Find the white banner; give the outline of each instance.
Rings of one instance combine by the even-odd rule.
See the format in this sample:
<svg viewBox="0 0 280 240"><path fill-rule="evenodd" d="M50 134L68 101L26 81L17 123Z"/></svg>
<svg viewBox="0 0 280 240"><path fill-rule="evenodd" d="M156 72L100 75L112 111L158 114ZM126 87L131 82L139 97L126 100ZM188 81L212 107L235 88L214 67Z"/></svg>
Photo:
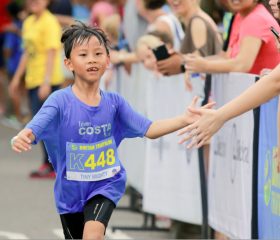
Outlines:
<svg viewBox="0 0 280 240"><path fill-rule="evenodd" d="M245 239L251 239L251 233L252 197L252 171L253 149L253 130L254 126L253 111L251 111L226 123L222 129L213 137L211 143L210 164L208 184L209 225L216 230L221 232L232 238ZM213 98L217 103L217 108L223 105L241 93L255 82L255 76L253 75L238 73L232 73L230 74L217 74L212 76L212 88Z"/></svg>
<svg viewBox="0 0 280 240"><path fill-rule="evenodd" d="M121 161L126 169L127 171L127 176L128 184L134 188L143 195L144 175L144 170L146 146L146 138L135 138L133 139L127 139L122 142L118 150ZM133 64L132 67L131 75L127 75L124 69L120 68L119 78L117 86L120 90L119 92L129 103L136 111L146 116L147 86L146 87L147 79L147 75L148 73L141 64Z"/></svg>
<svg viewBox="0 0 280 240"><path fill-rule="evenodd" d="M156 140L147 140L147 152L146 157L143 207L146 212L163 215L182 221L197 224L201 224L202 220L200 185L198 163L198 154L197 150L186 150L186 147L178 144L179 138L175 132ZM153 120L173 117L183 113L191 100L191 95L185 91L184 83L182 74L171 77L162 77L149 79L145 78L149 85L147 86L148 94L147 98L148 100L147 107L148 117Z"/></svg>

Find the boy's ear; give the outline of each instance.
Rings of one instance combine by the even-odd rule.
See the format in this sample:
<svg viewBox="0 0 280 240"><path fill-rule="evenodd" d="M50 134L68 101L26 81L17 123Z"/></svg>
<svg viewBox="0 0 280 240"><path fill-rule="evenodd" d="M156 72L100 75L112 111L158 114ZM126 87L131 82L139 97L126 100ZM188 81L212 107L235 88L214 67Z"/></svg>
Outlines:
<svg viewBox="0 0 280 240"><path fill-rule="evenodd" d="M67 58L64 59L64 64L68 70L70 70L72 73L73 69L73 68L71 60Z"/></svg>

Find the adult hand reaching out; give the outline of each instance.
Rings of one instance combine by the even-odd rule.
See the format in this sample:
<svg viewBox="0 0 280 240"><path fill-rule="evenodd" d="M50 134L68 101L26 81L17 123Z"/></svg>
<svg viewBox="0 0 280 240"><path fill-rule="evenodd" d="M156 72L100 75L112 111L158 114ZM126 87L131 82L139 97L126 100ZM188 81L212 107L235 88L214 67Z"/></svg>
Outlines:
<svg viewBox="0 0 280 240"><path fill-rule="evenodd" d="M191 72L196 72L200 73L207 72L207 60L204 58L194 54L189 54L185 56L184 57L185 61L186 65L185 64L186 70L187 70Z"/></svg>
<svg viewBox="0 0 280 240"><path fill-rule="evenodd" d="M194 146L198 148L204 145L211 137L215 133L222 127L225 121L220 114L218 110L208 109L202 109L204 108L197 109L190 107L188 111L201 117L196 121L188 126L180 130L178 134L180 136L188 132L187 136L183 137L179 142L181 144L191 139L191 143L186 147L190 148L194 147Z"/></svg>
<svg viewBox="0 0 280 240"><path fill-rule="evenodd" d="M196 105L198 101L199 97L197 96L195 96L192 100L192 101L188 108L186 113L189 119L189 121L191 125L188 126L190 126L200 119L200 115L201 115L200 111L196 111L199 110L206 110L206 109L210 110L216 103L212 101L199 108L196 108ZM179 133L179 135L181 131L185 131L183 130L187 128L186 127L182 129L181 129Z"/></svg>

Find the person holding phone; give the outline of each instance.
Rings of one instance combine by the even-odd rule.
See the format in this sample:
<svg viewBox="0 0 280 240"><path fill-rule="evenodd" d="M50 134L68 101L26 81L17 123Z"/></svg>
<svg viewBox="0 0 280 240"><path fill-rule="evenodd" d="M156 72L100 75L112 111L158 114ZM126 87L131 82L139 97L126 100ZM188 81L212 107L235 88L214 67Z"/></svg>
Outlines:
<svg viewBox="0 0 280 240"><path fill-rule="evenodd" d="M160 75L159 74L156 63L158 59L163 59L169 56L168 50L172 48L173 44L172 39L168 36L170 35L160 32L151 32L151 33L144 35L138 39L136 46L136 53L138 58L143 64L145 68L155 73L156 76Z"/></svg>
<svg viewBox="0 0 280 240"><path fill-rule="evenodd" d="M166 4L166 0L136 0L135 3L138 13L142 18L146 20L147 24L146 33L147 34L154 32L158 32L162 33L172 39L173 48L178 51L180 48L182 39L184 38L184 32L181 24L178 18L174 14L165 12L164 7ZM111 55L111 61L113 64L126 63L135 63L139 62L137 55L133 52L114 51ZM129 33L126 34L129 35Z"/></svg>
<svg viewBox="0 0 280 240"><path fill-rule="evenodd" d="M183 24L185 28L185 36L181 43L181 47L180 51L172 51L170 58L157 62L158 68L161 73L165 75L172 75L179 74L185 71L185 67L184 54L194 53L194 54L205 57L206 56L217 54L222 50L222 40L220 34L216 25L209 15L200 8L200 0L182 0L178 1L172 0L167 0L173 12L181 19Z"/></svg>

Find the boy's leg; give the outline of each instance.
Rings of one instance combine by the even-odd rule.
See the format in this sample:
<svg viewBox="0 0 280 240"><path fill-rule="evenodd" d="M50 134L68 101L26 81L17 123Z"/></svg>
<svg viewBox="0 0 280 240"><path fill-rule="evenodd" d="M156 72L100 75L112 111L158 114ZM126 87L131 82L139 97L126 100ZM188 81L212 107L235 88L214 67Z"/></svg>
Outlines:
<svg viewBox="0 0 280 240"><path fill-rule="evenodd" d="M84 212L85 224L83 234L83 239L104 239L105 232L112 213L115 207L115 206L114 202L113 202L107 198L101 195L97 195L90 199L87 203L84 208Z"/></svg>
<svg viewBox="0 0 280 240"><path fill-rule="evenodd" d="M82 212L81 213L65 214L60 215L60 217L62 225L65 238L66 239L82 239L84 226L84 216Z"/></svg>
<svg viewBox="0 0 280 240"><path fill-rule="evenodd" d="M105 227L103 223L96 221L87 221L84 226L83 237L84 240L102 240L104 239L105 231Z"/></svg>

